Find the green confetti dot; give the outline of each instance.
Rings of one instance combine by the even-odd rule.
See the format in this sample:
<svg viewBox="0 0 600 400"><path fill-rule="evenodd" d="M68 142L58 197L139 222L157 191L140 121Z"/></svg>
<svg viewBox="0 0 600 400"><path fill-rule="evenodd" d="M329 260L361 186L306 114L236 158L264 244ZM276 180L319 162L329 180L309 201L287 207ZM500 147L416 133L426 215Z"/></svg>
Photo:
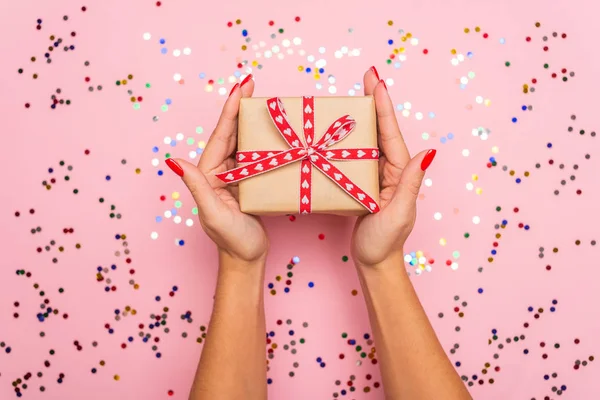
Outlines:
<svg viewBox="0 0 600 400"><path fill-rule="evenodd" d="M493 340L497 340L498 338L498 336L494 335L493 338Z"/></svg>
<svg viewBox="0 0 600 400"><path fill-rule="evenodd" d="M363 352L360 354L361 358L366 358L367 354L364 352Z"/></svg>
<svg viewBox="0 0 600 400"><path fill-rule="evenodd" d="M116 83L117 86L120 86L121 84L120 80L117 80Z"/></svg>
<svg viewBox="0 0 600 400"><path fill-rule="evenodd" d="M18 73L21 74L23 73L23 69L21 67L19 70L18 68Z"/></svg>
<svg viewBox="0 0 600 400"><path fill-rule="evenodd" d="M454 251L452 254L455 259L458 259L460 257L460 253L458 251Z"/></svg>
<svg viewBox="0 0 600 400"><path fill-rule="evenodd" d="M168 111L168 105L162 105L161 108L162 111L164 112Z"/></svg>
<svg viewBox="0 0 600 400"><path fill-rule="evenodd" d="M347 333L343 332L345 333L342 333L342 336L341 334L342 338L346 339L344 338L347 338Z"/></svg>
<svg viewBox="0 0 600 400"><path fill-rule="evenodd" d="M137 102L136 101L133 105L133 109L138 110L141 108L140 104Z"/></svg>
<svg viewBox="0 0 600 400"><path fill-rule="evenodd" d="M111 210L115 210L116 207L113 205L110 206Z"/></svg>
<svg viewBox="0 0 600 400"><path fill-rule="evenodd" d="M64 166L65 164L65 162L61 160L59 163L60 166Z"/></svg>
<svg viewBox="0 0 600 400"><path fill-rule="evenodd" d="M470 79L474 79L475 77L475 73L471 71L471 72L468 73L469 80Z"/></svg>
<svg viewBox="0 0 600 400"><path fill-rule="evenodd" d="M198 126L197 128L196 126L196 133L201 134L203 133L203 128L202 126Z"/></svg>
<svg viewBox="0 0 600 400"><path fill-rule="evenodd" d="M115 216L115 214L113 213L111 213L109 214L110 218L114 218Z"/></svg>
<svg viewBox="0 0 600 400"><path fill-rule="evenodd" d="M359 345L355 347L355 350L358 352L360 352L362 349L363 348Z"/></svg>
<svg viewBox="0 0 600 400"><path fill-rule="evenodd" d="M501 207L499 206L497 206L496 209L496 211L499 211L497 212L501 211Z"/></svg>
<svg viewBox="0 0 600 400"><path fill-rule="evenodd" d="M51 349L49 352L50 355L54 355L55 353L55 351Z"/></svg>
<svg viewBox="0 0 600 400"><path fill-rule="evenodd" d="M178 200L177 202L176 200L174 204L176 208L180 208L182 205L181 201Z"/></svg>
<svg viewBox="0 0 600 400"><path fill-rule="evenodd" d="M464 236L465 238L469 238L470 236L470 234L469 233L465 233Z"/></svg>
<svg viewBox="0 0 600 400"><path fill-rule="evenodd" d="M292 272L288 272L287 275L288 278L292 278L293 277L293 273Z"/></svg>
<svg viewBox="0 0 600 400"><path fill-rule="evenodd" d="M70 177L69 176L65 176L64 180L65 178L65 181L69 181L70 179Z"/></svg>
<svg viewBox="0 0 600 400"><path fill-rule="evenodd" d="M188 138L187 140L187 144L189 145L193 145L195 141L193 138Z"/></svg>
<svg viewBox="0 0 600 400"><path fill-rule="evenodd" d="M569 79L566 77L564 77L562 78L563 82L565 82Z"/></svg>
<svg viewBox="0 0 600 400"><path fill-rule="evenodd" d="M150 88L151 86L151 84L150 83L146 83L145 86L146 88Z"/></svg>
<svg viewBox="0 0 600 400"><path fill-rule="evenodd" d="M506 61L505 64L506 67L509 67L510 66L510 62L508 61Z"/></svg>
<svg viewBox="0 0 600 400"><path fill-rule="evenodd" d="M560 344L558 343L557 343L553 346L557 349L560 348Z"/></svg>
<svg viewBox="0 0 600 400"><path fill-rule="evenodd" d="M59 288L58 292L59 290L59 293L63 293L64 291L64 289L63 288Z"/></svg>
<svg viewBox="0 0 600 400"><path fill-rule="evenodd" d="M387 65L388 64L391 64L393 62L391 61L393 60L390 59L386 60Z"/></svg>
<svg viewBox="0 0 600 400"><path fill-rule="evenodd" d="M78 189L74 189L73 192L74 194L78 194L79 192L79 190Z"/></svg>
<svg viewBox="0 0 600 400"><path fill-rule="evenodd" d="M71 104L71 101L70 100L66 100L66 104L69 105Z"/></svg>
<svg viewBox="0 0 600 400"><path fill-rule="evenodd" d="M171 154L170 153L166 153L165 155L165 159L172 157L171 156Z"/></svg>
<svg viewBox="0 0 600 400"><path fill-rule="evenodd" d="M277 31L281 34L285 33L284 32L284 29L281 29L281 28Z"/></svg>
<svg viewBox="0 0 600 400"><path fill-rule="evenodd" d="M302 338L298 341L302 344L306 343L305 342L305 339L303 338Z"/></svg>
<svg viewBox="0 0 600 400"><path fill-rule="evenodd" d="M347 256L343 256L342 259L343 262L347 262L348 261L348 257Z"/></svg>
<svg viewBox="0 0 600 400"><path fill-rule="evenodd" d="M192 214L195 215L199 214L198 213L198 208L196 207L195 206L192 210Z"/></svg>
<svg viewBox="0 0 600 400"><path fill-rule="evenodd" d="M545 69L549 68L549 64L545 63L544 66Z"/></svg>
<svg viewBox="0 0 600 400"><path fill-rule="evenodd" d="M38 295L43 296L45 295L45 292L44 291L40 291L40 294Z"/></svg>
<svg viewBox="0 0 600 400"><path fill-rule="evenodd" d="M104 198L99 198L99 202L102 203L104 202Z"/></svg>

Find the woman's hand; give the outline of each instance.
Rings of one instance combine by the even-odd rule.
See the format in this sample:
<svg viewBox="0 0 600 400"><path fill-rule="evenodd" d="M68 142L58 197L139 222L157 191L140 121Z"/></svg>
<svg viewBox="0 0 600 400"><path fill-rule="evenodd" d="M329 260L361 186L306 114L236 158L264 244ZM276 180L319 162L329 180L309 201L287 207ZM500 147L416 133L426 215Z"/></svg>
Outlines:
<svg viewBox="0 0 600 400"><path fill-rule="evenodd" d="M364 74L364 87L365 95L373 95L375 100L378 129L378 143L381 155L379 161L380 197L381 212L375 214L367 215L359 218L356 223L352 238L352 255L357 265L373 266L391 258L402 260L403 245L413 228L416 216L416 201L425 172L435 156L437 150L425 150L411 159L398 126L393 105L384 82L379 78L377 70L373 67Z"/></svg>
<svg viewBox="0 0 600 400"><path fill-rule="evenodd" d="M215 174L231 169L235 166L234 158L237 145L237 120L240 98L252 96L254 85L252 75L248 75L243 81L232 88L216 127L207 144L197 166L180 159L167 159L166 163L177 175L181 176L196 202L200 221L203 229L218 247L220 254L247 263L264 260L268 250L269 242L263 224L259 218L241 212L238 200L238 187L234 184L227 185L216 178Z"/></svg>

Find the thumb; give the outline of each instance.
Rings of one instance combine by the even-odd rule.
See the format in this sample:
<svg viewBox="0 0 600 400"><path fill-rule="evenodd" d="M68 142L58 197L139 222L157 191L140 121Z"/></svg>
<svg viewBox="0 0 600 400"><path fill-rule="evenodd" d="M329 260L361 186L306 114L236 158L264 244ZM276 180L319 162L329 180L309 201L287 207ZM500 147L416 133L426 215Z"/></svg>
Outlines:
<svg viewBox="0 0 600 400"><path fill-rule="evenodd" d="M403 170L400 179L398 186L396 189L392 203L394 203L394 208L401 207L407 207L411 206L416 202L426 169L430 166L436 154L436 149L429 149L418 154L410 160Z"/></svg>
<svg viewBox="0 0 600 400"><path fill-rule="evenodd" d="M173 172L180 176L191 193L198 206L199 212L203 215L209 214L216 210L220 200L204 174L200 171L198 167L184 160L168 158L165 162Z"/></svg>

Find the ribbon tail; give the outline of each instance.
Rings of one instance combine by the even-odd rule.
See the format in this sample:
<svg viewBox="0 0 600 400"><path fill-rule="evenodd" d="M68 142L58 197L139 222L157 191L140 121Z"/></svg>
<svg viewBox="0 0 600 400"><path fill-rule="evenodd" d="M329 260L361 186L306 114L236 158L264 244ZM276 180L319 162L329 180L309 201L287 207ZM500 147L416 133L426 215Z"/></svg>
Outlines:
<svg viewBox="0 0 600 400"><path fill-rule="evenodd" d="M312 164L354 199L371 213L376 213L380 211L380 209L376 201L355 184L343 173L320 154L316 153L311 156Z"/></svg>
<svg viewBox="0 0 600 400"><path fill-rule="evenodd" d="M310 161L306 159L302 160L300 181L300 195L299 210L300 214L307 214L312 212L312 195L311 197L312 189L312 165Z"/></svg>
<svg viewBox="0 0 600 400"><path fill-rule="evenodd" d="M219 179L225 183L233 183L259 175L281 167L300 160L306 157L306 153L302 153L303 149L290 149L271 156L215 175Z"/></svg>

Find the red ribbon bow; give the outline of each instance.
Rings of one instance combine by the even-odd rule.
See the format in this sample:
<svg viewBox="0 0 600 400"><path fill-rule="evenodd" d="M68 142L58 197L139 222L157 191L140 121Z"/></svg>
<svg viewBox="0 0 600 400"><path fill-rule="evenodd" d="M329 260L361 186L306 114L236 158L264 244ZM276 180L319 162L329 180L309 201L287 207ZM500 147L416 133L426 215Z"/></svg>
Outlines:
<svg viewBox="0 0 600 400"><path fill-rule="evenodd" d="M241 151L236 153L236 160L240 163L249 163L216 175L220 179L226 183L237 182L275 169L297 161L301 161L300 213L305 214L311 212L311 190L312 185L311 174L313 165L370 212L375 213L379 211L379 207L375 201L329 161L362 160L369 160L378 159L379 153L378 148L338 149L328 149L328 147L339 142L349 135L357 123L348 115L344 115L332 123L320 139L314 143L314 98L306 95L303 99L303 131L306 143L302 143L290 124L280 99L276 97L267 100L267 109L276 128L291 149L283 151Z"/></svg>

